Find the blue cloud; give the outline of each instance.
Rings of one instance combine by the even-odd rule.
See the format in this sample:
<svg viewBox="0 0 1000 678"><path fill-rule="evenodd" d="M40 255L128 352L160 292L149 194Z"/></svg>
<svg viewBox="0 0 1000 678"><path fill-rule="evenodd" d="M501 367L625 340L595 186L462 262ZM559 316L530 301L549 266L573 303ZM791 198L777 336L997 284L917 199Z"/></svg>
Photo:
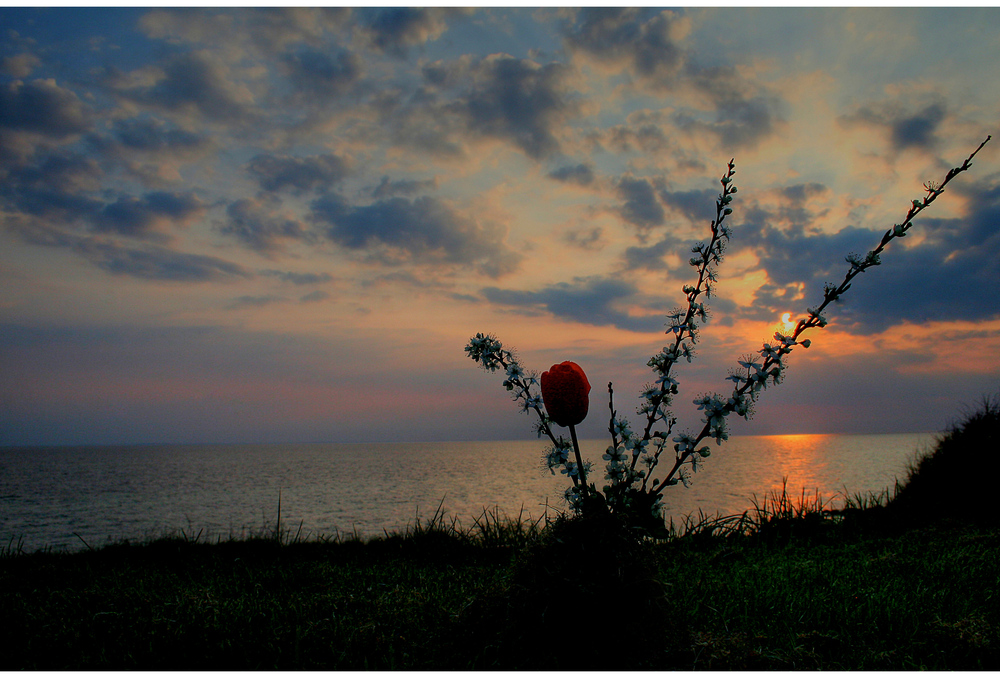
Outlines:
<svg viewBox="0 0 1000 678"><path fill-rule="evenodd" d="M626 66L637 75L646 78L663 78L674 74L684 62L684 52L671 36L671 27L679 16L667 11L661 12L639 8L586 8L579 11L577 19L565 32L565 41L570 51L581 51L607 62Z"/></svg>
<svg viewBox="0 0 1000 678"><path fill-rule="evenodd" d="M142 117L114 121L113 127L114 137L126 149L152 153L181 152L205 148L209 142L208 137L202 134L170 126L162 120L151 117Z"/></svg>
<svg viewBox="0 0 1000 678"><path fill-rule="evenodd" d="M551 178L564 183L571 183L583 186L588 186L594 181L595 177L593 167L587 163L581 163L574 166L564 166L552 171L547 175Z"/></svg>
<svg viewBox="0 0 1000 678"><path fill-rule="evenodd" d="M719 190L707 189L698 189L686 191L670 191L664 188L659 191L659 195L668 208L679 211L690 223L706 225L716 218L716 201L721 191L721 185Z"/></svg>
<svg viewBox="0 0 1000 678"><path fill-rule="evenodd" d="M615 308L615 304L634 299L638 293L634 285L620 280L595 276L574 279L573 283L559 283L548 286L538 291L524 291L489 287L481 289L481 294L491 303L515 308L522 313L531 314L546 313L565 320L597 326L609 325L634 332L654 332L662 329L664 322L661 316L632 316Z"/></svg>
<svg viewBox="0 0 1000 678"><path fill-rule="evenodd" d="M497 227L480 223L460 214L447 204L435 198L425 196L413 200L397 197L362 206L353 206L334 196L328 196L312 203L313 219L328 225L327 234L330 239L347 249L367 252L370 257L381 262L396 265L408 263L445 263L476 267L485 274L496 277L515 270L521 258L503 243L504 233Z"/></svg>
<svg viewBox="0 0 1000 678"><path fill-rule="evenodd" d="M895 147L900 149L913 146L920 147L931 147L936 141L934 133L947 114L946 107L940 103L933 103L914 115L896 119L891 121L892 141Z"/></svg>
<svg viewBox="0 0 1000 678"><path fill-rule="evenodd" d="M862 106L854 113L840 116L840 123L847 125L858 124L888 130L890 143L895 150L899 151L911 148L924 149L933 149L938 143L936 132L948 115L948 108L945 102L937 96L931 96L931 102L918 107L911 103L894 100L870 103Z"/></svg>
<svg viewBox="0 0 1000 678"><path fill-rule="evenodd" d="M269 269L258 272L262 275L278 278L279 280L300 286L323 283L332 281L333 277L327 273L302 273Z"/></svg>
<svg viewBox="0 0 1000 678"><path fill-rule="evenodd" d="M314 99L325 100L349 93L362 78L362 60L357 54L344 50L339 50L333 54L313 48L304 47L284 55L282 59L289 80L295 88L299 99L304 103Z"/></svg>
<svg viewBox="0 0 1000 678"><path fill-rule="evenodd" d="M367 16L362 25L371 45L378 51L391 54L398 57L405 57L409 47L421 45L429 41L438 39L447 27L446 18L456 11L440 8L391 7L366 12Z"/></svg>
<svg viewBox="0 0 1000 678"><path fill-rule="evenodd" d="M152 280L187 282L221 281L251 277L250 273L237 264L212 256L180 252L159 246L127 247L108 242L87 239L77 242L73 249L87 258L90 262L112 274Z"/></svg>
<svg viewBox="0 0 1000 678"><path fill-rule="evenodd" d="M307 241L312 239L312 234L301 221L272 213L260 201L244 198L230 203L226 209L227 220L220 228L220 232L237 238L250 248L266 255L271 255L281 250L282 242L301 240Z"/></svg>
<svg viewBox="0 0 1000 678"><path fill-rule="evenodd" d="M379 183L372 192L372 197L378 199L386 198L399 195L414 195L432 189L437 188L439 182L435 179L419 180L390 180L388 176L383 176Z"/></svg>
<svg viewBox="0 0 1000 678"><path fill-rule="evenodd" d="M163 219L176 223L181 223L198 216L204 212L206 205L192 193L162 192L151 192L139 198L131 196L124 196L115 201L104 206L99 213L93 216L94 230L100 232L112 232L130 236L149 236Z"/></svg>
<svg viewBox="0 0 1000 678"><path fill-rule="evenodd" d="M558 63L539 65L532 61L505 56L492 56L482 61L474 70L473 86L460 105L471 131L509 140L531 157L538 159L559 151L559 142L555 134L556 128L576 111L576 104L565 82L568 68Z"/></svg>
<svg viewBox="0 0 1000 678"><path fill-rule="evenodd" d="M651 182L647 179L630 177L626 176L620 179L617 187L618 197L624 202L619 209L619 213L625 221L645 230L664 223L665 213L657 198L656 192Z"/></svg>
<svg viewBox="0 0 1000 678"><path fill-rule="evenodd" d="M350 162L335 154L301 157L267 154L260 154L251 159L247 166L247 171L256 179L263 190L270 191L290 190L297 195L314 190L329 190L350 174Z"/></svg>
<svg viewBox="0 0 1000 678"><path fill-rule="evenodd" d="M117 95L136 103L166 111L185 113L194 112L210 120L221 122L236 122L250 119L252 110L252 102L238 80L232 77L228 63L208 50L202 50L173 55L161 66L162 76L154 82L143 81L136 83L115 68L108 69L104 77L104 85Z"/></svg>
<svg viewBox="0 0 1000 678"><path fill-rule="evenodd" d="M626 270L672 271L664 259L668 254L676 252L685 252L689 249L671 236L668 235L652 245L630 246L623 253Z"/></svg>
<svg viewBox="0 0 1000 678"><path fill-rule="evenodd" d="M91 128L87 110L75 93L59 86L53 81L37 79L26 83L16 79L0 88L0 128L37 132L55 138L62 138L85 132Z"/></svg>

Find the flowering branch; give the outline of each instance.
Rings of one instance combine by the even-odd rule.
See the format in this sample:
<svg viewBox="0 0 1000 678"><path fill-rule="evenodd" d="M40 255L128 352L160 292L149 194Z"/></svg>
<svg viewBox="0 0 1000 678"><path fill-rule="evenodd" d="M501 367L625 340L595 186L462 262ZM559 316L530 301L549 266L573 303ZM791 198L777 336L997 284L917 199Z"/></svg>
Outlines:
<svg viewBox="0 0 1000 678"><path fill-rule="evenodd" d="M696 449L698 444L707 437L715 437L718 444L728 438L725 417L734 412L748 419L751 405L770 380L773 385L781 382L784 368L783 357L790 353L795 345L810 346L810 339L799 340L800 335L814 327L825 327L827 323L823 313L827 306L841 297L850 288L854 277L873 266L881 265L880 254L894 238L903 237L912 226L912 219L926 208L944 191L944 187L957 175L969 169L973 158L992 137L988 136L959 167L950 170L940 185L925 183L926 194L922 200L913 200L901 224L896 224L884 234L879 244L863 258L853 253L845 259L851 265L843 281L837 286L829 284L825 285L823 302L817 307L807 309L809 317L797 321L793 332L789 337L777 331L774 336L775 344L765 343L758 354L764 359L762 363L752 356L738 362L746 373L738 372L727 377L736 384L732 395L724 401L718 396L706 396L694 402L705 410L704 425L700 433L694 438L684 435L674 438L676 455L675 464L664 480L653 488L653 493L661 493L666 486L676 483L674 476L683 464L697 452L703 457L708 455L708 448Z"/></svg>
<svg viewBox="0 0 1000 678"><path fill-rule="evenodd" d="M765 342L759 352L743 357L727 379L735 383L729 398L717 394L701 396L693 402L703 411L703 425L697 436L683 433L670 437L677 420L668 409L679 385L671 370L681 359L692 360L700 326L707 318L707 310L700 297L710 298L730 232L724 222L733 211L730 205L737 190L733 182L736 167L731 159L721 181L723 189L718 198L709 242L695 245L689 264L697 270L697 282L683 287L688 306L669 313L666 333L673 340L647 362L658 378L641 395L643 403L636 411L646 419L641 435L633 432L627 419L619 417L614 405L613 384L608 382L611 444L603 456L608 484L599 492L586 480L591 464L582 460L574 426L586 416L590 386L583 371L575 363L563 362L541 376L541 398L531 390L539 381L534 374L525 373L515 356L491 335L477 334L465 348L470 357L489 371L506 370L504 385L525 412L534 411L538 418L537 433L553 441L544 458L552 474L558 467L573 480L565 495L571 506L579 512L599 499L602 509L629 517L631 525L643 529L660 520L661 495L667 486L688 482L685 465L696 471L700 459L710 455L710 447L700 445L709 437L719 444L728 439L727 418L733 412L747 419L761 391L783 379L784 359L798 344L808 349L811 340L799 337L808 330L828 324L823 311L848 291L857 275L881 263L880 256L892 239L905 237L915 217L929 206L955 176L969 169L972 160L992 137L988 136L959 167L950 170L940 184L926 182L923 200L913 200L902 222L887 230L877 246L863 257L851 253L846 259L850 266L840 285L825 284L823 301L795 324L792 334L774 333L774 343ZM649 479L670 439L674 444L674 464L662 479ZM570 428L571 443L553 433L552 423ZM569 459L572 446L576 460ZM647 468L636 470L640 462Z"/></svg>

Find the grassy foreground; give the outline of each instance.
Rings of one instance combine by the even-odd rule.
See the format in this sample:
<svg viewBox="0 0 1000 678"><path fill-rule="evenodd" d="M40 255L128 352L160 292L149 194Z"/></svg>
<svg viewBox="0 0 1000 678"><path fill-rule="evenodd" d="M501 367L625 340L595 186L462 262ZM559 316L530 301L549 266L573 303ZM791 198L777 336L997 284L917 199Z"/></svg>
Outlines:
<svg viewBox="0 0 1000 678"><path fill-rule="evenodd" d="M773 495L745 516L697 519L659 540L637 541L609 518L562 520L543 526L486 513L467 531L439 515L400 534L364 542L354 539L301 541L287 533L211 544L180 536L71 554L0 549L1 670L505 669L858 670L1000 670L1000 522L993 497L1000 461L1000 399L986 399L982 408L943 436L934 452L911 468L909 479L891 497L847 498L845 507L831 512L820 500Z"/></svg>
<svg viewBox="0 0 1000 678"><path fill-rule="evenodd" d="M540 531L510 523L507 535L462 534L439 522L412 530L410 534L369 541L283 543L265 538L209 544L175 538L72 554L46 553L10 555L0 560L0 598L6 630L0 637L0 670L128 669L686 669L825 669L829 670L1000 669L1000 531L945 524L884 535L825 520L823 530L804 517L781 523L781 529L725 537L707 530L661 543L632 546L601 533L596 540L578 537L601 531L572 520Z"/></svg>

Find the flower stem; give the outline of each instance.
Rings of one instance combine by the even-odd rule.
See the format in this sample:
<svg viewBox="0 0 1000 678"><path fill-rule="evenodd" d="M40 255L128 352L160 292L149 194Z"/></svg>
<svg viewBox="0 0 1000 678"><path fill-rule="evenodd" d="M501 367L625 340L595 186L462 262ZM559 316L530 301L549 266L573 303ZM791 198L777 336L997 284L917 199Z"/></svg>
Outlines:
<svg viewBox="0 0 1000 678"><path fill-rule="evenodd" d="M585 469L583 463L577 436L574 425L570 424L568 428L570 432L571 438L573 445L578 469L578 473L581 481L583 497L586 497L588 493L588 488Z"/></svg>

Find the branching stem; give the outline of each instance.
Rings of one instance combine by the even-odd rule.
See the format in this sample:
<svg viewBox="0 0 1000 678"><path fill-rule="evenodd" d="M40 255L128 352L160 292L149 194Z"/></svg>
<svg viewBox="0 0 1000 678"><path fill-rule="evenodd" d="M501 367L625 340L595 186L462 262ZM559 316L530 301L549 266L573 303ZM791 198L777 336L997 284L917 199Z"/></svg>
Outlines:
<svg viewBox="0 0 1000 678"><path fill-rule="evenodd" d="M928 187L927 194L922 201L914 200L901 224L896 225L885 233L876 248L869 253L865 260L854 260L841 285L827 287L823 302L815 309L811 309L808 318L798 320L793 333L789 338L791 342L774 347L774 354L765 358L761 371L766 376L780 366L782 357L790 352L802 333L814 327L824 327L826 322L821 313L849 289L854 278L868 268L879 264L878 256L895 237L903 237L912 225L912 219L932 203L954 177L970 168L972 160L991 138L990 134L960 166L950 170L941 184L933 188ZM669 474L652 491L659 496L684 463L694 454L700 443L710 435L711 424L707 421L692 445L676 456L675 463ZM749 395L755 397L754 382L748 381L734 390L734 400ZM736 410L735 406L730 402L725 405L725 416Z"/></svg>

